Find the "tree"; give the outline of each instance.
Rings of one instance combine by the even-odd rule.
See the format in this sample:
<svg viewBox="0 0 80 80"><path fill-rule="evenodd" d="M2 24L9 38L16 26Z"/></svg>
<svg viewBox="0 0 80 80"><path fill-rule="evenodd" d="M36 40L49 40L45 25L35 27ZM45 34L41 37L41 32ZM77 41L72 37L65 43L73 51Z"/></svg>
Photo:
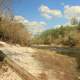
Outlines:
<svg viewBox="0 0 80 80"><path fill-rule="evenodd" d="M0 0L0 18L3 18L4 17L9 20L12 20L13 16L12 7L12 0Z"/></svg>
<svg viewBox="0 0 80 80"><path fill-rule="evenodd" d="M74 25L78 24L78 20L75 16L71 18L71 24Z"/></svg>

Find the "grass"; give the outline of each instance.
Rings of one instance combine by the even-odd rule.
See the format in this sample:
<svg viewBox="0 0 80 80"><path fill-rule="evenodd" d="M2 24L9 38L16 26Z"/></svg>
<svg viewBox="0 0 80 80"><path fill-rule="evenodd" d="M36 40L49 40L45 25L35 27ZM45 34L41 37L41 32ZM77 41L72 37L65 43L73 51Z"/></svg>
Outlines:
<svg viewBox="0 0 80 80"><path fill-rule="evenodd" d="M76 49L75 47L72 51L72 49L69 49L66 51L67 50L63 51L57 51L58 54L65 55L75 58L77 63L77 67L76 67L80 74L80 49L78 48Z"/></svg>
<svg viewBox="0 0 80 80"><path fill-rule="evenodd" d="M51 76L53 80L55 77L55 80L57 79L62 80L79 80L77 78L78 74L76 68L77 64L75 58L74 58L67 56L59 54L56 54L56 52L52 52L47 50L38 50L37 54L36 52L35 55L32 56L37 59L39 61L40 61L43 66L44 70L43 68L43 72L44 73L40 74L41 79L42 78L44 77L45 78L41 80L45 80L47 76L49 79L49 76Z"/></svg>

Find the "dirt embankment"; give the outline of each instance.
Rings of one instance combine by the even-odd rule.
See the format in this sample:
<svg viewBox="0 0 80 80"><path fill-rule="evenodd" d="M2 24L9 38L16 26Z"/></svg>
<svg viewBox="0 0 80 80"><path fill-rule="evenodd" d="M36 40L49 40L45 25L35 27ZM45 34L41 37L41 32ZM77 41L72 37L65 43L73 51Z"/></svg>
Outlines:
<svg viewBox="0 0 80 80"><path fill-rule="evenodd" d="M4 46L0 48L2 50L7 53L6 53L11 59L14 60L17 64L20 65L21 67L24 68L26 71L28 71L30 74L32 74L34 77L36 77L38 80L78 80L78 73L76 67L77 67L77 62L76 62L76 59L72 57L66 56L65 55L61 55L61 54L56 54L56 52L55 51L52 52L47 50L32 49L32 48L28 48L28 47L22 47L17 45L17 46L14 46L14 45L8 45L8 44L4 44ZM0 80L1 80L2 77L1 76L3 74L3 78L5 78L7 74L4 75L3 73L2 74L0 74ZM13 76L13 78L15 78L15 76L13 76L13 74L8 74L7 78L9 78L9 76L11 76L12 75ZM17 79L9 79L9 80L17 80L18 79L19 80L21 79L19 77L16 77ZM8 79L2 79L2 80L8 80ZM7 73L9 72L10 70L9 71L7 70ZM12 71L11 73L13 73ZM15 74L14 74L15 75ZM16 75L17 76L17 75Z"/></svg>
<svg viewBox="0 0 80 80"><path fill-rule="evenodd" d="M0 80L22 80L10 67L5 63L0 63Z"/></svg>

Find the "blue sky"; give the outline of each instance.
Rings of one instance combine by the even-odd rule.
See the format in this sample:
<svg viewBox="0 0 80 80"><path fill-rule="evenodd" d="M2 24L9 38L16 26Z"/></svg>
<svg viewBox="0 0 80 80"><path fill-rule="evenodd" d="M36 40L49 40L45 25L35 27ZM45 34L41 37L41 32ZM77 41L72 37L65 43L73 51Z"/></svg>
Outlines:
<svg viewBox="0 0 80 80"><path fill-rule="evenodd" d="M68 5L71 6L79 6L80 8L80 0L16 0L12 1L15 3L13 5L14 15L26 17L24 18L30 21L39 21L37 22L42 21L43 21L47 23L46 28L45 26L46 30L48 28L52 28L53 26L67 23L68 20L66 18L62 17L55 17L54 19L54 17L51 19L46 19L43 15L42 17L40 10L39 12L39 7L40 9L41 5L45 5L46 6L50 9L52 10L57 9L55 10L60 10L63 15L64 11L64 6Z"/></svg>

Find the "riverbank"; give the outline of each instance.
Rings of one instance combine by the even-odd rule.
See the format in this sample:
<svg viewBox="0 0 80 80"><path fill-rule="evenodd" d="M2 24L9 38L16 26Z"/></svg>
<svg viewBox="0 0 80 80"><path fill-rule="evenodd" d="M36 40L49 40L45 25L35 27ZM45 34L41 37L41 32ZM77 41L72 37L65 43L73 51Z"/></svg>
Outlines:
<svg viewBox="0 0 80 80"><path fill-rule="evenodd" d="M0 43L1 45L0 49L4 52L13 60L20 66L30 73L39 80L54 80L52 79L57 80L77 80L78 78L78 72L76 66L77 68L77 63L75 58L74 57L70 57L66 55L57 54L55 51L44 50L31 48L32 47L22 47L19 45L12 45L2 42ZM5 75L4 76L5 78Z"/></svg>
<svg viewBox="0 0 80 80"><path fill-rule="evenodd" d="M20 76L16 74L7 64L3 62L2 64L0 61L0 80L23 80L19 77Z"/></svg>

